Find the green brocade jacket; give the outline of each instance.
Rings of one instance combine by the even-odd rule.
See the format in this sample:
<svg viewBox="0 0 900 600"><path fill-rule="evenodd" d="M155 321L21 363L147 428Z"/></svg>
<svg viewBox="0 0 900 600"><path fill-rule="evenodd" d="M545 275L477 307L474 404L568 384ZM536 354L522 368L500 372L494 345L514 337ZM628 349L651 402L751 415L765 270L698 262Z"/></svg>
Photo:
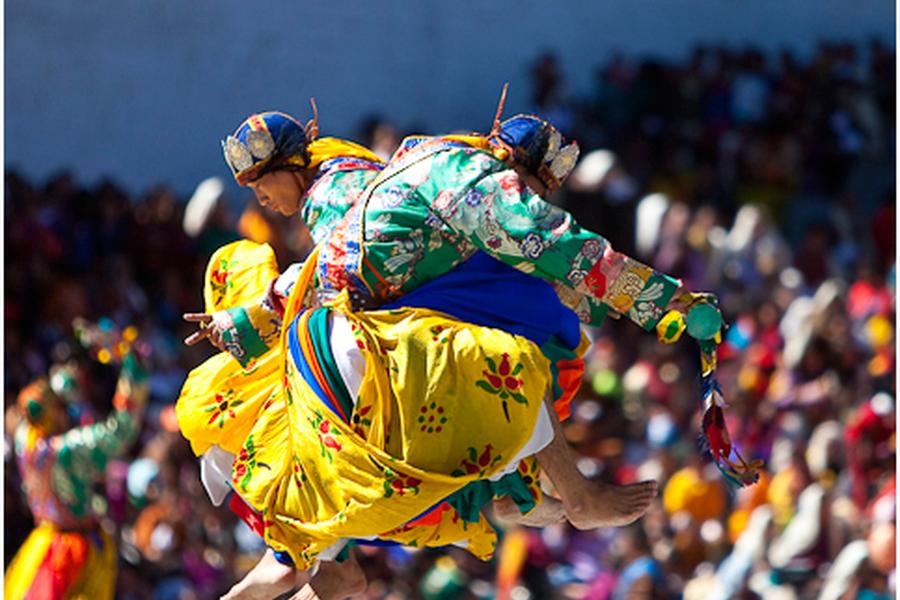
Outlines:
<svg viewBox="0 0 900 600"><path fill-rule="evenodd" d="M658 323L680 282L614 250L603 236L581 228L567 212L536 195L511 168L488 152L459 141L436 137L416 137L407 139L386 167L358 159L338 158L323 164L318 178L310 188L301 214L320 250L315 281L316 298L307 303L323 303L347 289L355 309L375 309L444 274L480 250L521 271L540 278L552 285L563 304L572 309L584 324L599 326L610 309L623 314L649 332ZM242 348L240 360L245 365L270 347L256 332L278 317L266 295L257 306L230 309L236 326L225 332L226 341ZM300 265L295 264L280 277L275 291L288 296Z"/></svg>
<svg viewBox="0 0 900 600"><path fill-rule="evenodd" d="M614 250L603 236L581 228L567 212L549 203L530 190L513 170L488 152L457 141L440 138L410 138L325 240L318 258L317 289L321 301L347 289L356 308L373 308L396 299L426 282L445 274L479 250L525 273L542 278L553 286L563 303L573 309L585 324L600 325L609 308L623 314L648 331L656 325L680 282Z"/></svg>

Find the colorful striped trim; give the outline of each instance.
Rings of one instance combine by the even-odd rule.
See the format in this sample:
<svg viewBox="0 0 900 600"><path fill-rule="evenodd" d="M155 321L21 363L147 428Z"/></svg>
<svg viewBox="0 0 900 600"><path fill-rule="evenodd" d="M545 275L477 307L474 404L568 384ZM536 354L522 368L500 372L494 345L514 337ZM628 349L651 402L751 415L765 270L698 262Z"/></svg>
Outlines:
<svg viewBox="0 0 900 600"><path fill-rule="evenodd" d="M291 323L288 333L289 350L296 367L306 383L323 404L346 423L349 423L353 408L353 404L339 373L328 343L327 320L328 309L305 310Z"/></svg>

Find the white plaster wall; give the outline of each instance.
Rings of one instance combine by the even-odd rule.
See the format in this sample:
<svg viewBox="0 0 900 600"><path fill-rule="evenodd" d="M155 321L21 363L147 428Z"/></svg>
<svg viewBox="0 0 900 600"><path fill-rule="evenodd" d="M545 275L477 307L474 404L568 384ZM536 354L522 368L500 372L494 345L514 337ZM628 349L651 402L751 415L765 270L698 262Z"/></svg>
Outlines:
<svg viewBox="0 0 900 600"><path fill-rule="evenodd" d="M345 0L338 2L299 0L242 1L232 0L82 0L75 2L5 1L5 162L40 180L60 168L70 167L84 184L110 174L136 193L161 180L172 184L179 192L188 194L198 180L211 174L228 175L217 142L253 110L281 109L306 119L310 94L318 98L323 132L351 136L364 115L376 110L401 125L419 123L435 130L488 127L502 81L512 83L507 111L527 110L529 93L528 67L540 51L552 48L560 58L572 93L587 93L594 67L613 51L683 57L695 42L755 43L771 50L785 45L805 54L822 38L864 41L874 35L894 45L894 3L890 0L568 0L537 2L533 0Z"/></svg>

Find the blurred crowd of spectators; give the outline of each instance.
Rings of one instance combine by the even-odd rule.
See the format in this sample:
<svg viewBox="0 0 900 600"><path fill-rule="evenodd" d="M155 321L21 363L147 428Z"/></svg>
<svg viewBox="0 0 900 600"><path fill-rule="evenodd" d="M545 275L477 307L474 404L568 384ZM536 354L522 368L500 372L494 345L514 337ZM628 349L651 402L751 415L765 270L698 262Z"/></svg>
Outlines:
<svg viewBox="0 0 900 600"><path fill-rule="evenodd" d="M865 47L824 43L811 59L700 47L685 63L612 57L597 72L595 92L588 99L567 96L563 72L550 53L535 61L533 108L582 144L582 159L557 201L584 226L608 237L616 247L686 281L687 287L717 292L730 327L720 353L720 380L730 407L726 413L733 440L745 456L767 461L760 484L733 493L698 452L697 351L688 340L668 347L620 320L595 330L584 384L564 433L582 456L578 467L587 475L618 483L654 477L663 491L644 519L627 528L582 533L565 526L504 530L496 560L483 564L460 551L360 550L370 584L366 598L581 598L622 600L632 586L643 586L659 598L893 598L895 514L895 173L895 50L874 42ZM201 487L197 462L178 433L171 406L187 371L211 352L180 343L190 331L180 314L201 308L200 284L206 260L217 246L243 236L271 242L283 265L302 256L310 242L297 223L259 212L251 201L238 219L222 201L184 232L184 202L163 186L131 199L110 181L86 190L65 173L40 186L6 173L4 404L6 412L4 549L7 563L33 524L20 490L9 435L17 392L71 346L70 324L76 315L136 324L154 347L151 399L141 436L130 456L110 464L102 502L103 526L119 538L119 597L129 599L210 598L219 596L259 558L262 543L225 508L213 508ZM387 157L400 139L395 127L375 119L365 124L362 140ZM109 409L113 376L99 369L90 395L100 413Z"/></svg>

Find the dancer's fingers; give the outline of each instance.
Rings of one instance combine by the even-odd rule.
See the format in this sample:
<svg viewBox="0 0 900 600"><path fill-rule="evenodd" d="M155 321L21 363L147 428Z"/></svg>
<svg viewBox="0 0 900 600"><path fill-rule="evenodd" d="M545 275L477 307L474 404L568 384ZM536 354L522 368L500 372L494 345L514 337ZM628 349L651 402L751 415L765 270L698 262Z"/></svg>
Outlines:
<svg viewBox="0 0 900 600"><path fill-rule="evenodd" d="M185 321L192 322L208 323L212 321L212 315L205 313L184 313L182 317Z"/></svg>
<svg viewBox="0 0 900 600"><path fill-rule="evenodd" d="M210 335L210 329L201 329L187 337L184 341L185 345L191 346L195 345Z"/></svg>
<svg viewBox="0 0 900 600"><path fill-rule="evenodd" d="M210 335L208 337L209 342L215 347L221 351L225 351L225 346L223 338L223 333L219 330L215 328L211 328L206 331L210 331Z"/></svg>

